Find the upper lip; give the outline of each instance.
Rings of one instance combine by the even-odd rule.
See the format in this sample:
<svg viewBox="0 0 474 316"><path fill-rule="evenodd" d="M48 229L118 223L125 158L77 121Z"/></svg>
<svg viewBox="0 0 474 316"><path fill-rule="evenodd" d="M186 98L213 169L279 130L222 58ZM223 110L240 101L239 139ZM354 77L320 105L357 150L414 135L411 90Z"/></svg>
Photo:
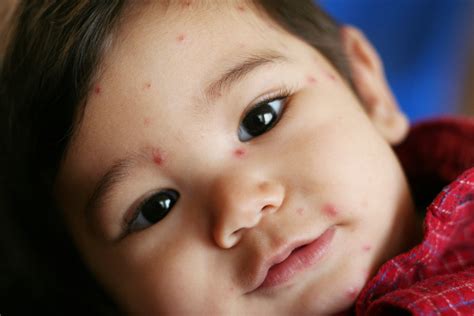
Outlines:
<svg viewBox="0 0 474 316"><path fill-rule="evenodd" d="M298 248L306 245L318 239L323 233L320 233L317 237L313 237L308 239L301 240L297 240L290 242L284 243L282 246L278 247L273 251L271 256L265 258L258 263L256 272L254 275L250 289L247 293L253 292L260 287L265 280L268 273L271 267L284 261L291 255L294 250Z"/></svg>

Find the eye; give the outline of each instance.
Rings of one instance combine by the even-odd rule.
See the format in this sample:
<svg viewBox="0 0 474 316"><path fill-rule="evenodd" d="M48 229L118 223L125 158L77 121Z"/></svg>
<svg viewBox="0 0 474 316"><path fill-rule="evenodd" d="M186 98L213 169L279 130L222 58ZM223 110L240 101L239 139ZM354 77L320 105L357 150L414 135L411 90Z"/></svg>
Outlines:
<svg viewBox="0 0 474 316"><path fill-rule="evenodd" d="M281 116L286 97L273 98L273 99L260 102L247 113L243 119L239 127L238 136L240 141L245 142L250 140L253 138L263 134L275 126Z"/></svg>
<svg viewBox="0 0 474 316"><path fill-rule="evenodd" d="M171 210L177 201L179 197L179 193L177 191L170 189L166 189L154 194L145 200L137 209L135 213L134 219L130 221L129 226L129 230L133 232L144 229L158 222L164 218Z"/></svg>

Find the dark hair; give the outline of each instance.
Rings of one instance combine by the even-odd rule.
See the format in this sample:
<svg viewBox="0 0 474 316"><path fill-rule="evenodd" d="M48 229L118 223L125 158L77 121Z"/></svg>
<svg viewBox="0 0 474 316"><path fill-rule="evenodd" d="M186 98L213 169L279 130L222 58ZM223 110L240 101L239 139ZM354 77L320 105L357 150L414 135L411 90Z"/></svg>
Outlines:
<svg viewBox="0 0 474 316"><path fill-rule="evenodd" d="M132 4L124 0L101 0L25 1L18 5L7 36L8 44L0 71L0 115L2 159L0 212L0 252L3 261L0 265L0 312L6 315L40 313L68 315L118 314L118 309L99 286L83 264L62 222L61 213L53 203L52 190L59 165L73 133L74 124L86 102L91 83L100 68L101 60L124 15L124 8ZM346 79L350 83L350 77L341 44L338 24L310 0L253 0L256 8L286 30L305 41L321 52Z"/></svg>

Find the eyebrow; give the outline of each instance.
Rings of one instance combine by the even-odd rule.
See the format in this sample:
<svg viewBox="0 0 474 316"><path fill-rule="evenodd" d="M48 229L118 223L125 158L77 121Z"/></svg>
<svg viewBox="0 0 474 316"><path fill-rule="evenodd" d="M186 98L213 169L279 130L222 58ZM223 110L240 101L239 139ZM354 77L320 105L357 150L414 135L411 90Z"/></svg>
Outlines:
<svg viewBox="0 0 474 316"><path fill-rule="evenodd" d="M208 102L213 102L218 98L233 85L242 80L251 73L264 66L289 60L281 54L273 50L265 50L258 52L249 54L243 57L240 62L230 67L219 75L218 78L207 84L204 93L205 97ZM86 204L85 212L85 216L90 218L92 214L100 210L119 184L124 181L126 177L130 175L130 171L138 164L147 160L148 154L142 149L114 162L97 183Z"/></svg>
<svg viewBox="0 0 474 316"><path fill-rule="evenodd" d="M278 63L284 61L288 61L287 57L273 50L265 50L259 52L250 54L244 57L242 61L233 66L221 73L219 77L211 82L204 91L206 99L211 102L216 100L219 97L234 84L238 81L241 81L252 72L263 66Z"/></svg>
<svg viewBox="0 0 474 316"><path fill-rule="evenodd" d="M112 193L119 184L124 181L126 177L130 175L129 171L141 162L146 161L147 157L144 148L141 151L132 153L121 159L117 160L110 166L106 172L100 179L95 186L95 187L87 202L85 210L86 216L90 218L91 214L101 209L106 201L110 198Z"/></svg>

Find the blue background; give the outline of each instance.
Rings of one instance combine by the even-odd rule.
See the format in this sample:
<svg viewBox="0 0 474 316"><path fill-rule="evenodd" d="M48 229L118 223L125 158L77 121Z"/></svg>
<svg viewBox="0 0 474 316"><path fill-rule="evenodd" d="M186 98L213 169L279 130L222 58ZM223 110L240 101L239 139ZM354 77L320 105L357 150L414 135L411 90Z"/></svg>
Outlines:
<svg viewBox="0 0 474 316"><path fill-rule="evenodd" d="M458 112L459 95L467 53L468 43L473 41L468 31L474 17L474 0L322 0L317 2L340 22L354 25L361 29L377 49L384 63L387 77L400 105L412 121L422 118Z"/></svg>

